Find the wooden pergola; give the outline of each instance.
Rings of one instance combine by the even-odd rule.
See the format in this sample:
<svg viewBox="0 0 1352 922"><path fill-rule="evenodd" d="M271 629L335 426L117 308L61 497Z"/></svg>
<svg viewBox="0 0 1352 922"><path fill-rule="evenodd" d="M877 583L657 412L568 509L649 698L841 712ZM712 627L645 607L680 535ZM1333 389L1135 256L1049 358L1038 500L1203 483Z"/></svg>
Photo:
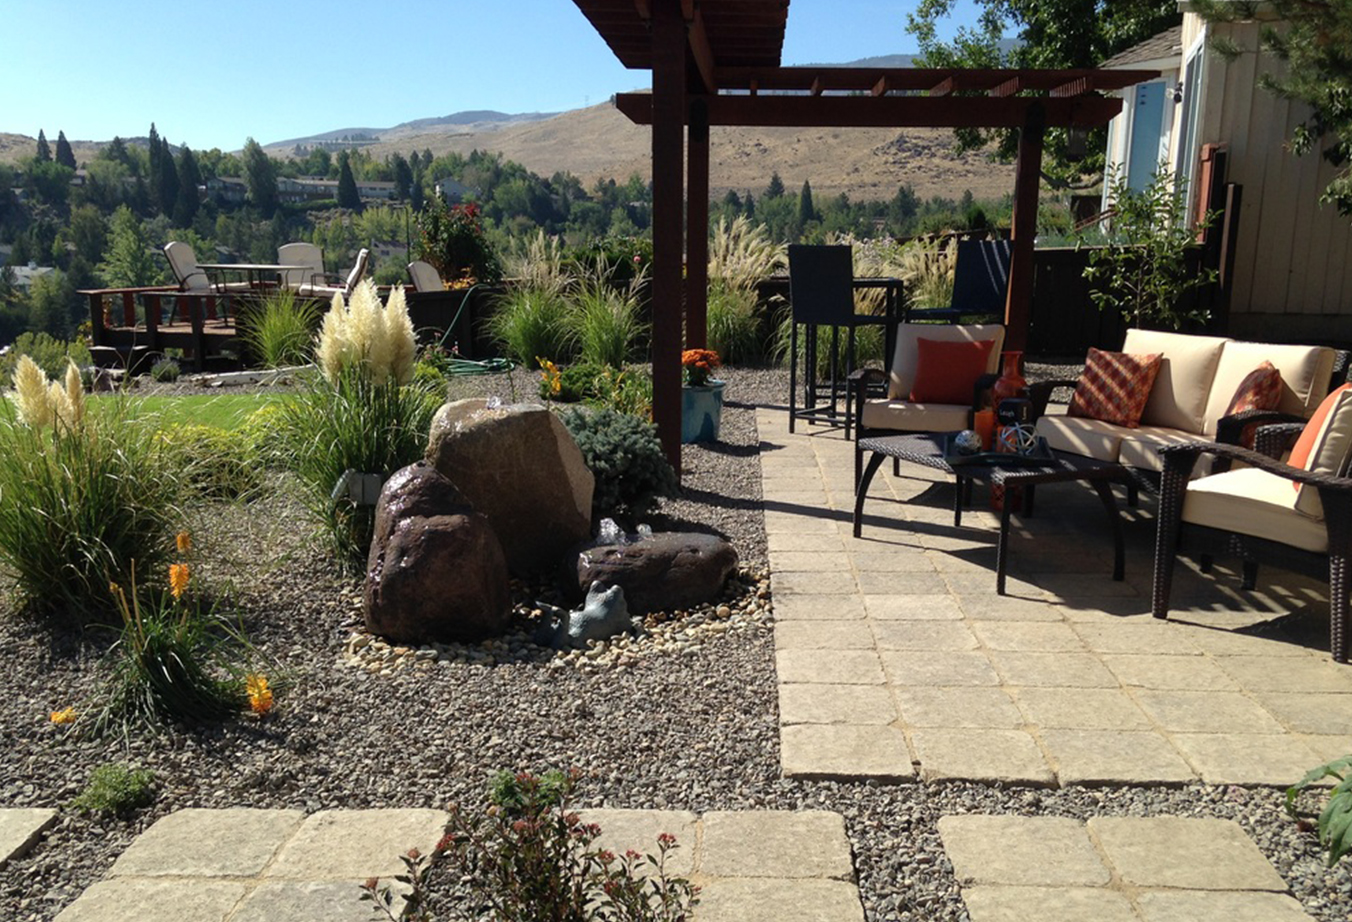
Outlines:
<svg viewBox="0 0 1352 922"><path fill-rule="evenodd" d="M1012 255L1006 313L1008 348L1021 349L1026 341L1032 291L1033 249L1044 134L1048 127L1088 128L1104 124L1121 110L1122 100L1098 95L1152 79L1158 72L1118 70L787 68L779 66L790 0L573 0L626 68L652 70L652 93L617 94L614 104L635 123L652 125L653 219L653 313L652 354L655 420L666 453L679 472L683 300L686 347L704 347L706 338L709 157L710 126L1014 128L1020 130L1011 235Z"/></svg>

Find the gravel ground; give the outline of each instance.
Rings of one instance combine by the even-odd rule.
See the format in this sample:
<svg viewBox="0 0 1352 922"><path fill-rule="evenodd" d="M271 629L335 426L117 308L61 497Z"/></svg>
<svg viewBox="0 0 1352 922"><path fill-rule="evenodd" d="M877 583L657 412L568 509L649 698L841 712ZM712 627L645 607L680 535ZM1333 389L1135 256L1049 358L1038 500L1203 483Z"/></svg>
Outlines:
<svg viewBox="0 0 1352 922"><path fill-rule="evenodd" d="M154 769L161 783L155 805L128 819L97 819L64 811L59 824L30 855L0 870L0 919L48 920L103 874L136 834L173 809L235 806L300 808L432 807L480 801L487 778L500 768L580 767L582 806L691 809L822 808L840 811L847 819L869 920L964 922L967 918L935 827L944 814L985 812L1072 816L1174 814L1231 818L1240 822L1287 879L1307 911L1322 922L1348 922L1352 893L1350 869L1324 870L1312 836L1284 817L1280 791L1209 786L1035 790L955 783L888 786L781 781L772 637L766 626L714 638L686 654L650 656L629 668L592 674L530 662L498 666L454 664L378 677L340 663L360 585L331 572L306 542L302 510L283 479L252 507L211 508L196 531L205 577L239 614L262 653L276 662L289 684L266 721L101 741L79 740L48 723L48 712L83 700L110 639L105 631L46 627L23 620L8 601L0 614L0 644L5 663L0 710L0 806L65 806L95 765L126 760ZM730 370L723 445L686 449L685 496L664 506L655 528L685 523L728 535L752 568L765 564L753 404L783 404L787 382L782 372ZM457 380L460 394L506 392L506 378ZM533 376L517 375L517 393L533 393Z"/></svg>

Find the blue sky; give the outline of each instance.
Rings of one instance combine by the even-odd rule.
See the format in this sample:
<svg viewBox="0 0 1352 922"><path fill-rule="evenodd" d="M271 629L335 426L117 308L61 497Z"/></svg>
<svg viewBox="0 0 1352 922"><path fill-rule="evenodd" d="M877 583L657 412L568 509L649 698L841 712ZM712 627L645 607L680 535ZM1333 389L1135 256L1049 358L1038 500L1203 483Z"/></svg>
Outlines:
<svg viewBox="0 0 1352 922"><path fill-rule="evenodd" d="M346 127L385 127L416 118L439 116L467 109L494 109L507 112L559 111L602 102L613 93L648 86L648 73L623 69L571 0L442 0L386 0L376 3L347 0L248 0L211 4L180 0L134 0L126 5L100 0L5 0L0 16L6 51L0 57L0 131L35 135L41 127L53 142L60 129L71 139L100 140L145 135L152 120L163 137L198 148L238 149L250 135L265 143ZM783 63L835 62L915 50L904 19L915 3L878 0L791 0ZM971 21L971 0L960 0L953 25Z"/></svg>

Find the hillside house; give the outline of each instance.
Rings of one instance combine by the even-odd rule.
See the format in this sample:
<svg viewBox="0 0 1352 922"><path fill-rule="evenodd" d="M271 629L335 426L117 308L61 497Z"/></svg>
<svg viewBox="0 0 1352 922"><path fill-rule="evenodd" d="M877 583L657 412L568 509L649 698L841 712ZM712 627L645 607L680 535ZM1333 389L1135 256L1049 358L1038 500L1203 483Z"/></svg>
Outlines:
<svg viewBox="0 0 1352 922"><path fill-rule="evenodd" d="M1334 168L1316 153L1295 157L1284 143L1310 113L1303 104L1282 99L1258 86L1259 76L1285 66L1260 46L1261 21L1209 24L1184 6L1184 23L1104 62L1103 69L1158 69L1161 77L1120 91L1128 102L1109 126L1108 176L1124 173L1133 189L1143 187L1162 158L1188 185L1190 221L1207 210L1225 207L1225 183L1240 186L1240 203L1233 241L1233 274L1229 276L1228 334L1249 339L1343 343L1352 342L1352 220L1339 216L1335 207L1319 205L1319 193L1334 176ZM1213 47L1212 38L1229 39L1242 53L1230 60Z"/></svg>

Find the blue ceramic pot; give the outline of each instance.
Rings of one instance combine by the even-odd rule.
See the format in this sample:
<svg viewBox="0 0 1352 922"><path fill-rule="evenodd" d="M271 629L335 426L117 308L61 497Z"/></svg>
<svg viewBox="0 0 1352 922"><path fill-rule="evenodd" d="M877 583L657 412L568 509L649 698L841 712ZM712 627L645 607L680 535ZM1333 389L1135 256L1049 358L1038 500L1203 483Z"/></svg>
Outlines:
<svg viewBox="0 0 1352 922"><path fill-rule="evenodd" d="M718 441L725 382L710 379L706 386L682 386L682 416L681 439L682 443Z"/></svg>

